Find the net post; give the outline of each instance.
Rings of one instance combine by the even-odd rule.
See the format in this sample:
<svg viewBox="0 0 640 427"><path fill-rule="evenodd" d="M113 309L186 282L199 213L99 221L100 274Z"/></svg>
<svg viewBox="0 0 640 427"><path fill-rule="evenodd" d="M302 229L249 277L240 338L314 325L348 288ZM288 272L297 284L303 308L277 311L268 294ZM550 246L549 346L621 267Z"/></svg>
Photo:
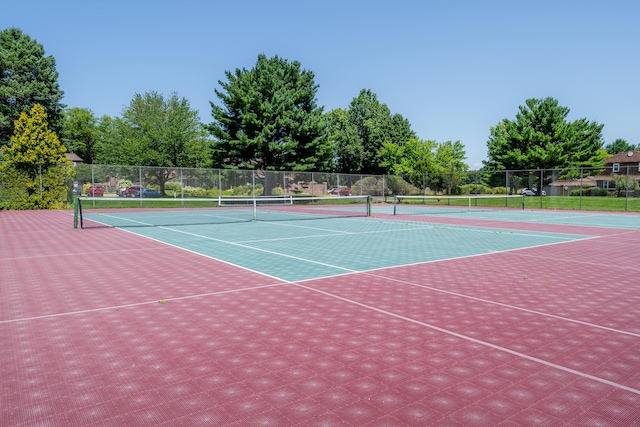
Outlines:
<svg viewBox="0 0 640 427"><path fill-rule="evenodd" d="M257 219L257 199L254 198L253 201L253 221L256 221Z"/></svg>
<svg viewBox="0 0 640 427"><path fill-rule="evenodd" d="M371 203L372 205L371 195L367 195L367 215L365 216L370 217L371 215Z"/></svg>
<svg viewBox="0 0 640 427"><path fill-rule="evenodd" d="M74 219L73 228L76 229L78 228L78 217L79 205L79 201L78 197L75 197L73 202L74 210Z"/></svg>
<svg viewBox="0 0 640 427"><path fill-rule="evenodd" d="M76 197L74 203L74 228L77 228L79 223L79 227L83 230L83 221L82 208L81 199L80 197Z"/></svg>
<svg viewBox="0 0 640 427"><path fill-rule="evenodd" d="M526 209L525 208L525 197L523 194L522 199L522 210Z"/></svg>
<svg viewBox="0 0 640 427"><path fill-rule="evenodd" d="M397 197L397 196L395 193L393 196L393 214L395 217L396 213Z"/></svg>

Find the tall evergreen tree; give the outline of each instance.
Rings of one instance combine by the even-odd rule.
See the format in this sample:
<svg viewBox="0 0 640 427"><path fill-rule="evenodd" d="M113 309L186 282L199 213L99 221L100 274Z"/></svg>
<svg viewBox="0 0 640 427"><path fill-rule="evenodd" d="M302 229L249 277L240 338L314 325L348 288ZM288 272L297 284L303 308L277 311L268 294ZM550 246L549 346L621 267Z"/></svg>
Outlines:
<svg viewBox="0 0 640 427"><path fill-rule="evenodd" d="M64 93L59 87L55 59L51 56L46 56L44 47L17 28L10 28L0 31L0 148L8 143L14 130L14 123L23 112L28 113L36 103L41 105L46 113L48 125L56 134L60 134L64 106L61 102Z"/></svg>
<svg viewBox="0 0 640 427"><path fill-rule="evenodd" d="M582 119L572 122L568 121L569 108L560 106L557 100L549 97L542 100L536 99L528 99L525 106L520 106L515 121L505 119L491 130L488 146L488 166L498 169L520 170L527 169L545 169L587 166L592 166L601 160L602 138L602 125Z"/></svg>
<svg viewBox="0 0 640 427"><path fill-rule="evenodd" d="M219 81L222 90L214 90L222 105L211 102L213 121L209 126L210 133L216 138L213 157L215 166L250 169L269 170L321 171L330 169L332 152L327 138L322 108L317 106L316 99L317 86L312 71L301 70L301 64L296 61L290 62L277 56L269 58L262 54L252 69L236 69L234 73L226 71L227 82Z"/></svg>

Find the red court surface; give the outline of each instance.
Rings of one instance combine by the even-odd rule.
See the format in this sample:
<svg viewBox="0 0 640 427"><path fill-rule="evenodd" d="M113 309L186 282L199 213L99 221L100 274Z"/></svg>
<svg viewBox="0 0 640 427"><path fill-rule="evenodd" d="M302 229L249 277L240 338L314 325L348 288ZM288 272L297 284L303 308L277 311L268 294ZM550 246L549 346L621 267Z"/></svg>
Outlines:
<svg viewBox="0 0 640 427"><path fill-rule="evenodd" d="M117 229L73 230L69 211L0 211L0 426L548 426L640 426L640 244L640 232L621 229L580 229L595 238L561 244L385 269L291 284ZM558 226L544 225L544 231L558 231Z"/></svg>

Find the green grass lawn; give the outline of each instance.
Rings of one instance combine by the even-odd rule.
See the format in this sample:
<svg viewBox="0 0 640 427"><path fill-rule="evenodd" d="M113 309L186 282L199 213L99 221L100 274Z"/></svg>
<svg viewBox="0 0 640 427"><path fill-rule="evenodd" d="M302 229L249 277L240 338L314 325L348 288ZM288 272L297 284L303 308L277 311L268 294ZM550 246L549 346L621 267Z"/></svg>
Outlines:
<svg viewBox="0 0 640 427"><path fill-rule="evenodd" d="M577 196L544 196L542 197L525 197L525 208L561 209L572 210L583 210L629 212L640 212L640 198L628 198L585 196L581 198Z"/></svg>
<svg viewBox="0 0 640 427"><path fill-rule="evenodd" d="M522 198L517 196L485 198L481 196L477 199L472 198L471 202L472 206L500 207L506 207L520 209L524 206L525 209L547 209L570 210L615 211L620 212L640 212L640 198L628 198L585 196L581 197L575 196L530 196ZM456 196L450 198L445 196L432 196L424 199L402 199L401 203L420 205L433 205L466 206L469 202L469 198Z"/></svg>

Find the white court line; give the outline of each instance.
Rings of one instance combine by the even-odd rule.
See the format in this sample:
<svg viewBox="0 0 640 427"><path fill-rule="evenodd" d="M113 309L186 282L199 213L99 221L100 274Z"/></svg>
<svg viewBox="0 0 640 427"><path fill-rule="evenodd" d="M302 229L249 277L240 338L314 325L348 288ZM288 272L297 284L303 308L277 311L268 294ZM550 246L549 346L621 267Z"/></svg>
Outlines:
<svg viewBox="0 0 640 427"><path fill-rule="evenodd" d="M346 272L341 275L350 274L366 274L385 279L442 293L503 307L557 319L609 331L628 335L640 338L640 334L616 329L578 320L520 307L468 295L417 284L376 274L373 272L391 268L399 268L409 266L450 260L455 259L462 259L486 255L486 253L468 255L459 257L419 262L397 266L383 267L365 271L359 271L351 269L339 267L332 264L321 263L310 260L304 258L291 256L272 251L247 246L246 248L262 251L280 256L288 257L312 263L329 266L337 269L341 269ZM528 249L554 245L565 243L569 243L576 240L570 240L561 242L549 243L523 248L510 249L498 251L492 251L491 254L500 253L506 253ZM245 247L244 245L213 238L209 238L200 235L167 228L171 231L192 235L224 243ZM296 283L306 282L321 279L320 277L297 282ZM600 238L597 236L593 236L582 240L589 240ZM255 273L264 274L263 272L246 269ZM286 281L285 279L269 276L276 279ZM231 265L238 266L231 263L226 263ZM186 249L191 252L200 253ZM175 247L183 249L179 246Z"/></svg>
<svg viewBox="0 0 640 427"><path fill-rule="evenodd" d="M609 217L616 214L606 213L597 214L593 213L576 213L572 215L568 215L551 217L547 216L542 218L522 218L522 215L534 216L549 215L547 212L509 211L499 211L499 214L493 213L484 214L478 211L472 214L472 219L529 223L542 223L552 225L566 225L580 227L602 228L625 229L636 229L640 227L640 224L632 228L628 228L634 226L622 226L615 224L596 224L580 222L569 222L567 223L553 222L559 220L582 220L586 218L605 217ZM427 216L431 216L427 213L402 213L401 215L422 217Z"/></svg>
<svg viewBox="0 0 640 427"><path fill-rule="evenodd" d="M159 228L177 233L189 235L203 239L240 247L247 249L287 258L293 259L332 268L349 272L356 272L356 270L351 269L321 262L291 255L281 253L265 249L250 246L239 243L224 240L198 234L175 229L174 228L161 226ZM153 239L161 242L162 240ZM179 248L181 246L175 246Z"/></svg>
<svg viewBox="0 0 640 427"><path fill-rule="evenodd" d="M601 224L597 224L586 222L579 222L574 220L583 220L586 218L591 218L601 216L608 216L605 214L595 214L591 215L587 214L578 215L573 216L555 217L547 218L519 220L515 222L543 224L565 226L595 228L616 229L631 230L640 228L640 224L636 225ZM566 222L557 222L562 220L570 220ZM512 220L504 220L508 222Z"/></svg>
<svg viewBox="0 0 640 427"><path fill-rule="evenodd" d="M132 231L124 229L118 229L136 236L145 238L181 250L200 256L211 259L218 262L253 273L270 278L276 280L285 282L289 282L276 276L273 276L263 272L255 270L236 264L193 250L180 246L158 239L148 236L136 233ZM165 226L160 228L166 228ZM171 231L175 231L170 229L169 229Z"/></svg>
<svg viewBox="0 0 640 427"><path fill-rule="evenodd" d="M291 284L287 282L273 284L256 286L252 287L228 290L178 297L166 298L158 300L149 301L113 306L67 312L36 316L16 319L0 320L0 324L5 324L60 317L97 312L111 310L154 304L158 304L160 300L165 301L174 301L190 299L209 296L225 294L272 287Z"/></svg>
<svg viewBox="0 0 640 427"><path fill-rule="evenodd" d="M159 247L157 248L136 248L130 249L108 250L96 251L78 252L58 253L38 255L23 256L7 258L0 258L0 262L5 261L25 260L36 259L54 258L67 257L78 257L93 256L102 254L117 253L117 254L131 252L165 250L165 248Z"/></svg>
<svg viewBox="0 0 640 427"><path fill-rule="evenodd" d="M538 363L611 386L620 389L636 394L640 394L640 390L625 386L611 381L569 368L541 359L494 344L474 338L427 323L384 310L346 298L310 287L304 285L299 282L294 282L282 281L286 283L273 284L249 288L226 291L214 292L213 293L167 299L167 301L182 299L195 298L201 296L213 295L252 289L273 287L285 284L292 284L300 288L306 289L313 292L318 293L358 306L422 326L481 345ZM157 303L157 301L132 304L124 306L116 306L105 308L79 311L75 312L40 316L29 318L1 321L0 323L6 323L53 317L119 308L147 304ZM203 256L214 259L215 258L176 246L178 248ZM153 240L160 241L159 240L134 233L133 234ZM542 315L548 316L548 314L542 313ZM404 283L412 284L409 281Z"/></svg>
<svg viewBox="0 0 640 427"><path fill-rule="evenodd" d="M120 225L113 225L105 223L91 217L91 215L98 216L102 216L122 221L129 222L143 226L159 226L159 225L152 223L145 222L125 217L110 214L98 213L93 213L89 212L85 219L91 221L111 227L116 228L120 228L124 226ZM211 218L219 218L223 219L234 220L234 222L251 222L253 219L242 219L238 220L238 218L234 216L234 217L222 215L213 215L205 213L204 214L198 213L197 217L198 216L206 217ZM217 225L219 224L213 223L207 223L202 225ZM162 212L153 212L159 214ZM190 224L193 225L199 225L201 224Z"/></svg>
<svg viewBox="0 0 640 427"><path fill-rule="evenodd" d="M203 239L231 245L255 251L266 253L277 256L292 259L343 271L347 273L356 273L360 271L349 268L339 266L301 257L285 254L278 252L269 250L246 245L241 243L224 240L202 235L203 234L194 233L176 229L171 227L159 226L158 228L169 231L192 236ZM548 243L520 248L516 249L525 249L561 243L567 243L577 240L574 238L566 238L558 242L552 243ZM489 233L495 233L495 231L483 230L473 230L475 231ZM508 252L514 249L508 249L503 251L494 251L490 253ZM542 237L548 237L552 238L555 236L540 235L536 235ZM379 269L392 267L393 266L380 267ZM525 236L532 236L532 234L522 234ZM467 231L463 229L455 228L458 230ZM480 254L475 254L470 256L482 255ZM163 240L154 239L160 242ZM139 234L131 232L137 235ZM181 246L175 246L179 248Z"/></svg>
<svg viewBox="0 0 640 427"><path fill-rule="evenodd" d="M268 242L286 240L295 240L319 237L331 237L347 235L364 235L373 234L396 233L411 231L434 229L441 229L466 232L467 233L480 233L503 234L528 237L540 237L565 241L573 241L591 237L583 235L546 232L526 232L508 229L490 227L474 226L465 226L447 225L428 223L420 226L418 222L409 221L413 227L398 228L391 230L384 230L357 232L336 230L332 228L300 226L283 223L269 222L267 224L284 227L289 227L332 232L332 234L276 238L270 239L265 239L243 240L238 242L247 243ZM403 221L393 222L385 220L378 220L374 218L373 220L398 226L402 225Z"/></svg>
<svg viewBox="0 0 640 427"><path fill-rule="evenodd" d="M474 338L424 322L381 309L346 298L297 283L293 285L331 297L351 304L409 322L475 343L481 345L488 347L522 358L589 379L620 389L640 395L640 390L636 389L602 378L560 365L532 356L491 343Z"/></svg>
<svg viewBox="0 0 640 427"><path fill-rule="evenodd" d="M477 301L516 310L552 318L591 327L608 331L632 336L640 338L640 333L635 333L608 327L587 322L565 317L526 308L503 303L500 302L472 296L455 292L418 284L403 280L369 273L364 273L375 277L384 279L441 293Z"/></svg>
<svg viewBox="0 0 640 427"><path fill-rule="evenodd" d="M597 224L582 222L577 222L571 221L564 223L556 223L551 221L564 220L572 220L577 219L581 220L593 218L597 217L601 217L608 216L605 214L583 214L581 215L567 216L526 220L523 222L541 223L553 225L564 225L580 227L605 228L624 229L630 229L631 225L627 226L623 225L622 226L615 224ZM636 228L640 227L640 224L635 226Z"/></svg>

